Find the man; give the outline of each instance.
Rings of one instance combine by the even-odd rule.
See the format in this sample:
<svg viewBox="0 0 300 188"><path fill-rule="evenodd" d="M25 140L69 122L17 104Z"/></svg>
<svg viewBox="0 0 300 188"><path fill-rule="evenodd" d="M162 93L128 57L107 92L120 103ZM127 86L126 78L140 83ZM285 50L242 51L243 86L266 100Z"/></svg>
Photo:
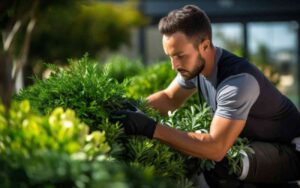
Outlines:
<svg viewBox="0 0 300 188"><path fill-rule="evenodd" d="M211 23L205 12L196 6L188 5L180 9L172 11L165 17L160 20L159 29L163 36L162 40L165 53L170 57L173 69L178 72L177 76L167 88L151 95L147 99L149 105L164 115L178 108L192 95L198 90L202 94L214 113L213 119L208 134L189 132L184 132L159 124L139 111L133 111L127 110L116 113L126 115L119 120L123 125L127 134L142 135L159 140L182 152L196 157L220 161L215 170L207 173L205 177L211 187L217 187L230 185L217 180L229 180L229 176L222 172L223 165L222 160L238 136L246 137L251 141L252 153L247 153L243 162L243 173L238 175L235 179L240 179L246 182L265 183L280 183L300 179L300 152L296 151L294 143L299 144L300 132L300 115L295 106L272 85L260 71L245 59L238 57L223 49L213 46L212 39Z"/></svg>

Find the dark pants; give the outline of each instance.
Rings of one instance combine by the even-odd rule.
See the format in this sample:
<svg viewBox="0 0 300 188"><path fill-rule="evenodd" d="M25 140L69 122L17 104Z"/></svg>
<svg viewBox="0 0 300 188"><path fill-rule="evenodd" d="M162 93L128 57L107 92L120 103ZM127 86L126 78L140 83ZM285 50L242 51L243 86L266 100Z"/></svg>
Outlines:
<svg viewBox="0 0 300 188"><path fill-rule="evenodd" d="M300 180L300 152L295 151L294 146L274 143L258 142L254 142L250 144L255 153L247 153L250 162L248 176L241 182L236 175L229 175L228 164L226 159L222 161L217 163L215 169L210 171L204 172L205 179L210 187L233 187L264 187L268 186L277 187L287 187L289 181L293 181Z"/></svg>

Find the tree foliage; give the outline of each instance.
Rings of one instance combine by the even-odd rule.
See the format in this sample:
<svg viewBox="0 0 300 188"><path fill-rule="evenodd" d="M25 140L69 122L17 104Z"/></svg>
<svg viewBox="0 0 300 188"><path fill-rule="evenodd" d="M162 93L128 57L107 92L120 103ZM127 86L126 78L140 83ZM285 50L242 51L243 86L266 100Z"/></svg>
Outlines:
<svg viewBox="0 0 300 188"><path fill-rule="evenodd" d="M130 31L134 28L146 23L146 19L135 8L132 4L125 3L121 4L95 2L90 3L86 3L75 6L67 11L66 11L64 7L54 9L50 8L46 10L43 17L41 18L33 37L32 46L30 54L31 58L45 59L50 62L53 62L59 60L62 64L66 58L82 57L84 53L88 52L91 57L97 57L102 50L116 50L122 44L130 45Z"/></svg>

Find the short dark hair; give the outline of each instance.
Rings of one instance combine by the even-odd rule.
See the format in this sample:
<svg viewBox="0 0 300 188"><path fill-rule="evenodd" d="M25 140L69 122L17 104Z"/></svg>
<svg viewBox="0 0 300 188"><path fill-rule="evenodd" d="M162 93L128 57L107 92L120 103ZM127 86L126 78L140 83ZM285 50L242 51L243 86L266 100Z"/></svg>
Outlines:
<svg viewBox="0 0 300 188"><path fill-rule="evenodd" d="M212 33L211 24L210 20L204 11L198 7L194 5L187 5L180 9L176 9L172 11L166 16L162 18L161 19L159 23L158 28L161 34L165 34L168 35L173 34L176 32L181 32L185 34L186 36L191 37L200 36L202 38L200 39L207 38L210 40L212 39Z"/></svg>

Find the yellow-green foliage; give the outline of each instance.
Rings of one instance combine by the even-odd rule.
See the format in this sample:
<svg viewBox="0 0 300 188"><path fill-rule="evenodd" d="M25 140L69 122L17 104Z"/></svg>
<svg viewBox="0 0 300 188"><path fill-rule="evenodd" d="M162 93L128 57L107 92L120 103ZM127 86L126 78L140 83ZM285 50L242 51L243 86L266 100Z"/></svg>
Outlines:
<svg viewBox="0 0 300 188"><path fill-rule="evenodd" d="M38 116L31 112L29 101L25 100L20 103L21 104L14 103L12 107L9 111L7 118L5 115L3 106L1 106L0 119L1 122L0 127L0 152L2 158L9 158L11 162L20 158L29 158L36 153L45 152L49 151L54 152L65 153L71 155L78 155L79 153L87 159L94 159L102 155L107 154L110 149L109 145L105 142L105 132L95 131L89 135L88 126L83 123L75 116L75 111L68 109L65 111L60 107L55 109L49 116Z"/></svg>
<svg viewBox="0 0 300 188"><path fill-rule="evenodd" d="M98 187L106 187L110 188L119 187L150 187L155 188L172 187L177 186L168 180L155 176L154 171L149 168L143 169L129 166L113 161L108 160L107 155L110 148L106 142L104 132L94 131L89 134L88 126L81 122L75 115L74 111L69 109L65 111L60 107L56 108L50 115L43 116L35 114L31 109L29 101L26 100L19 103L14 102L7 114L2 104L0 107L0 188L18 187L29 188L35 187L42 188L69 187L83 188Z"/></svg>

